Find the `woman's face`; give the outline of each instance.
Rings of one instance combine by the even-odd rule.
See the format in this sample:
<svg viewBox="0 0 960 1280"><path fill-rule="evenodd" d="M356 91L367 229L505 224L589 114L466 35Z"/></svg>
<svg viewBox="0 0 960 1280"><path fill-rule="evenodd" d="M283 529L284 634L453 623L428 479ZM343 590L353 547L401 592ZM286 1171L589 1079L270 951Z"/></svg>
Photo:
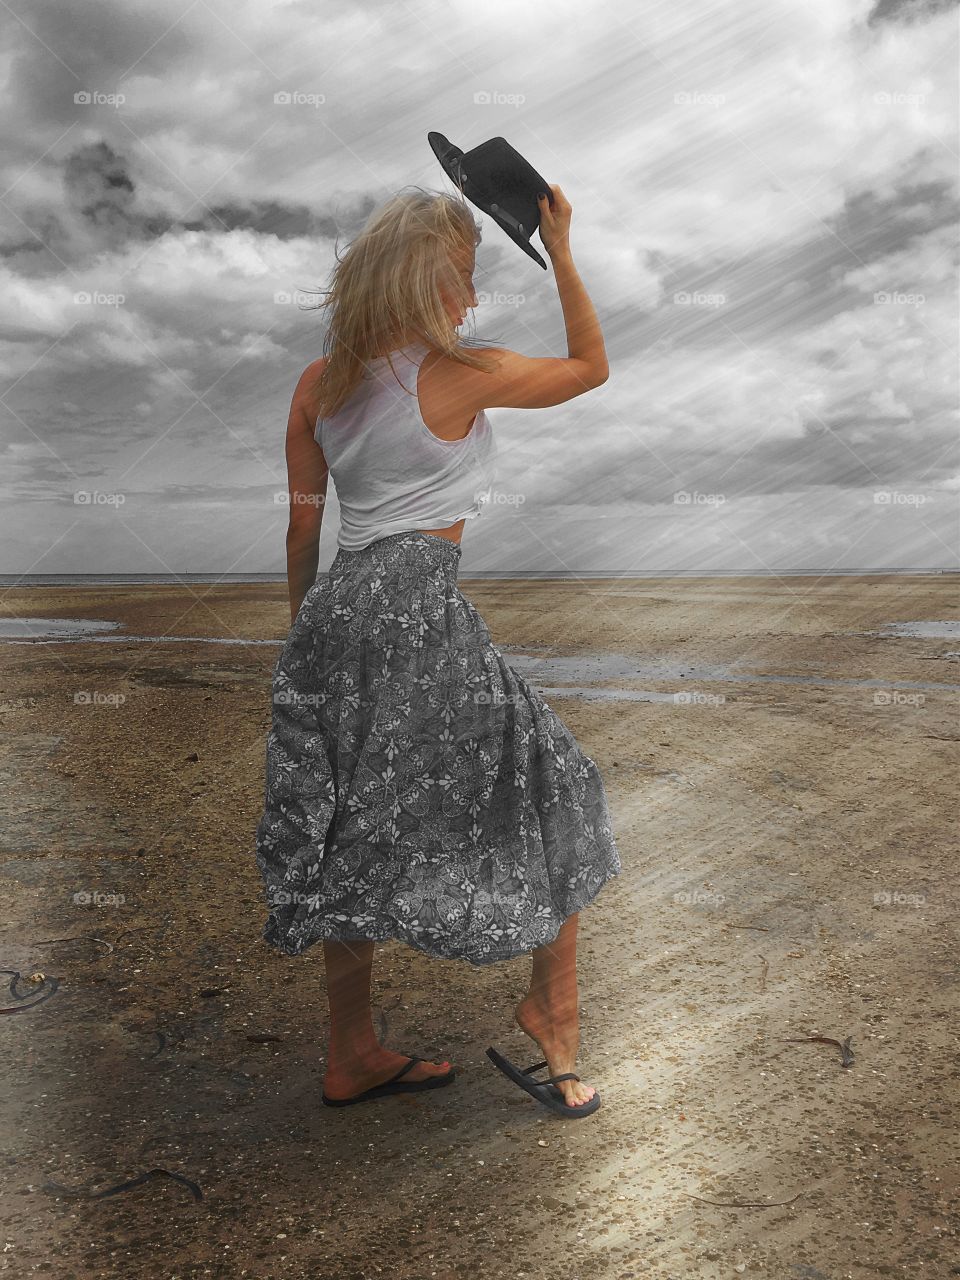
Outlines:
<svg viewBox="0 0 960 1280"><path fill-rule="evenodd" d="M473 286L473 277L475 270L475 246L459 251L454 257L454 264L460 274L463 286L470 300L469 307L475 307L478 302L477 296ZM457 301L444 293L444 305L451 324L455 329L465 321L465 313L461 311Z"/></svg>

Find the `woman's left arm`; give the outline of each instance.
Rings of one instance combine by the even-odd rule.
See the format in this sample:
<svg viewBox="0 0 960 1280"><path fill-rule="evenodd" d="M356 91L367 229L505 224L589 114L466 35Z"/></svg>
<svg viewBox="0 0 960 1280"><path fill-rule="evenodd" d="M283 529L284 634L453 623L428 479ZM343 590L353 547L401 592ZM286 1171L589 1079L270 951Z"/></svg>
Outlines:
<svg viewBox="0 0 960 1280"><path fill-rule="evenodd" d="M319 541L329 473L321 447L314 438L314 424L311 420L306 400L308 392L322 371L326 360L322 358L311 363L302 374L293 395L288 421L285 450L288 474L289 504L289 518L286 541L288 587L291 613L291 624L295 620L305 596L316 580L319 558Z"/></svg>

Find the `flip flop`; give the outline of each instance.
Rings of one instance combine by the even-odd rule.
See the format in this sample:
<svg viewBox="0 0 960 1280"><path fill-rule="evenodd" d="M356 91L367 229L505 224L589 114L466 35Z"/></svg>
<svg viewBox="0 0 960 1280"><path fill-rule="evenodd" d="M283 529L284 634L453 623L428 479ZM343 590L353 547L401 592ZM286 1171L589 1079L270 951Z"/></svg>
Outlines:
<svg viewBox="0 0 960 1280"><path fill-rule="evenodd" d="M555 1082L568 1079L581 1080L575 1073L564 1073L537 1081L530 1079L530 1074L549 1065L545 1060L521 1070L491 1047L486 1050L487 1055L501 1071L538 1101L559 1115L570 1118L577 1118L591 1114L601 1105L600 1095L596 1091L590 1100L578 1105L567 1104L561 1091L555 1087Z"/></svg>
<svg viewBox="0 0 960 1280"><path fill-rule="evenodd" d="M322 1104L329 1106L345 1106L367 1101L397 1093L410 1093L439 1088L452 1083L455 1077L455 1071L452 1067L448 1072L440 1076L434 1075L419 1081L404 1081L399 1078L407 1073L416 1063L424 1061L418 1057L410 1057L409 1061L393 1077L382 1083L346 1099L331 1099L323 1092L321 1096Z"/></svg>

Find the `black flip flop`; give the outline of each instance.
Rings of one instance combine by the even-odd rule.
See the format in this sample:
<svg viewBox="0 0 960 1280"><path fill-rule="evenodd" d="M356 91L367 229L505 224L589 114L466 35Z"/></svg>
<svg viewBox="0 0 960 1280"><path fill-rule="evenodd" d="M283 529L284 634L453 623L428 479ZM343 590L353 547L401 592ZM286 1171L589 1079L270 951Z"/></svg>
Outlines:
<svg viewBox="0 0 960 1280"><path fill-rule="evenodd" d="M346 1106L398 1093L410 1093L440 1088L453 1082L456 1073L453 1068L441 1076L434 1075L419 1081L404 1081L399 1078L407 1073L416 1063L424 1061L418 1057L411 1057L405 1066L387 1081L346 1099L332 1099L322 1092L321 1101L328 1106Z"/></svg>
<svg viewBox="0 0 960 1280"><path fill-rule="evenodd" d="M564 1073L537 1081L531 1079L529 1074L549 1065L545 1060L521 1070L491 1047L486 1050L487 1055L501 1071L538 1101L559 1115L570 1118L577 1118L594 1113L601 1104L600 1094L596 1091L590 1100L579 1105L570 1105L565 1102L562 1092L555 1087L555 1082L568 1079L581 1080L575 1073Z"/></svg>

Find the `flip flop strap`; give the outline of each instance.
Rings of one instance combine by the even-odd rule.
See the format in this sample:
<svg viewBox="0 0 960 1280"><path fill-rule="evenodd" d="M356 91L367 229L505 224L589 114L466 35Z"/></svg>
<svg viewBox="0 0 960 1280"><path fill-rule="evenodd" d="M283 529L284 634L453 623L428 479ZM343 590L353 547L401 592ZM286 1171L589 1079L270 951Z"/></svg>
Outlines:
<svg viewBox="0 0 960 1280"><path fill-rule="evenodd" d="M415 1064L422 1060L417 1057L411 1057L405 1066L404 1066L384 1083L391 1083L395 1081L412 1069Z"/></svg>
<svg viewBox="0 0 960 1280"><path fill-rule="evenodd" d="M546 1084L555 1083L562 1080L571 1079L579 1081L580 1077L574 1073L565 1073L536 1081L537 1084ZM542 1061L524 1069L524 1074L528 1074L548 1065L547 1061Z"/></svg>

